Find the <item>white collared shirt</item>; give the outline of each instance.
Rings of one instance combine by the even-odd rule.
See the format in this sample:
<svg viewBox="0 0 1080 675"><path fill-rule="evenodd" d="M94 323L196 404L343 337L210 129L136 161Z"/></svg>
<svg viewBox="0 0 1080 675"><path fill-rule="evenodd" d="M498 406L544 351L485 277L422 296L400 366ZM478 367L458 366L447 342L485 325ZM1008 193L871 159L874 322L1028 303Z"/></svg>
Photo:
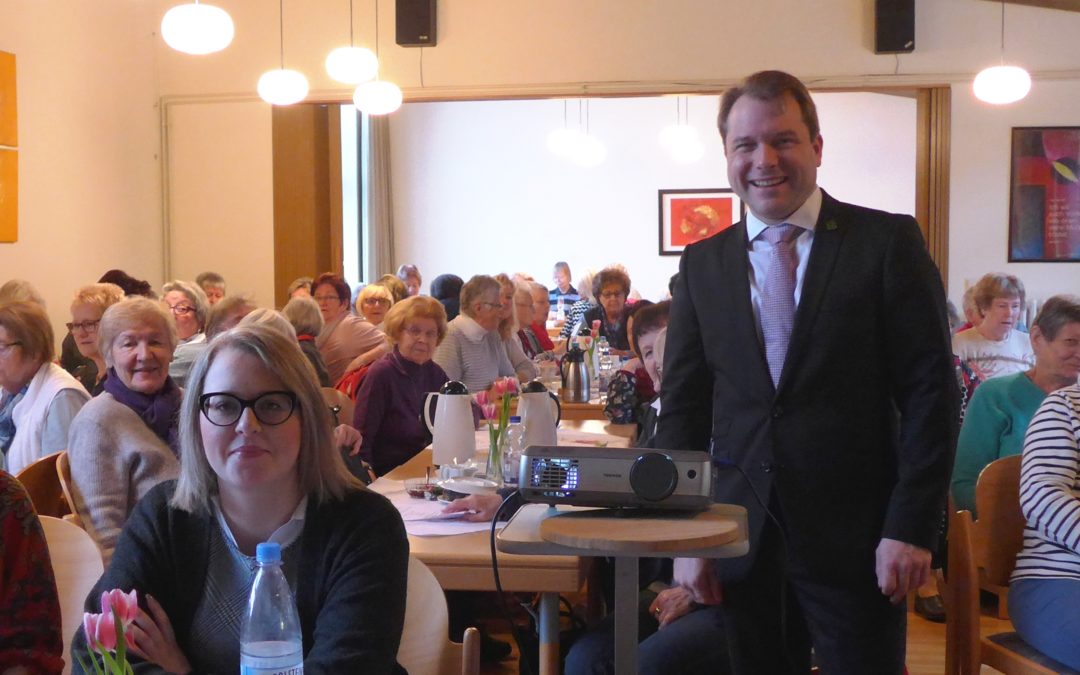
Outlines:
<svg viewBox="0 0 1080 675"><path fill-rule="evenodd" d="M748 210L746 220L748 243L748 269L752 307L759 341L763 341L760 325L761 291L767 275L772 246L767 240L757 237L768 226ZM797 262L794 299L796 308L800 300L806 270L814 237L815 226L820 213L822 202L822 191L816 187L814 191L806 200L785 222L799 227L805 230L795 241L795 254Z"/></svg>
<svg viewBox="0 0 1080 675"><path fill-rule="evenodd" d="M288 521L279 527L272 533L267 541L278 543L283 550L296 541L303 532L308 496L304 495ZM233 534L224 516L217 496L211 497L214 512L222 531L227 537L233 548L239 550Z"/></svg>

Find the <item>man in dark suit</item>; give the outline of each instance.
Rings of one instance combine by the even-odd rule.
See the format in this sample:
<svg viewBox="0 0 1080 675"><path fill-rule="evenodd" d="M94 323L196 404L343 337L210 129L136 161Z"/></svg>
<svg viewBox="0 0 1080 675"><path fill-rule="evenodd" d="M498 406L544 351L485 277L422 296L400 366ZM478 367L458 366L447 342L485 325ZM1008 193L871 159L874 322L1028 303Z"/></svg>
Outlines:
<svg viewBox="0 0 1080 675"><path fill-rule="evenodd" d="M903 671L906 624L904 597L928 578L954 452L957 398L942 283L913 218L840 203L819 189L815 180L823 149L814 104L803 84L786 73L766 70L723 94L719 119L731 186L750 210L743 222L686 249L682 259L668 330L663 396L655 447L710 450L716 464L715 500L748 508L751 551L743 558L722 561L678 560L675 581L693 590L699 603L723 603L735 673L807 673L811 644L825 674L897 674Z"/></svg>

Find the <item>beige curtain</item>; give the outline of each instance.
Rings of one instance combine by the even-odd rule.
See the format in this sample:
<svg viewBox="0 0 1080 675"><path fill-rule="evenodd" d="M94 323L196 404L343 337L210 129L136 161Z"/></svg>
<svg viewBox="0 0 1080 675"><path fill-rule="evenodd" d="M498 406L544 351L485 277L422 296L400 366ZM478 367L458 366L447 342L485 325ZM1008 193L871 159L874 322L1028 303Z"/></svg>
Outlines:
<svg viewBox="0 0 1080 675"><path fill-rule="evenodd" d="M369 184L370 188L368 217L370 239L365 248L364 270L369 281L377 280L382 275L395 273L392 204L389 116L374 116L370 118L370 169Z"/></svg>

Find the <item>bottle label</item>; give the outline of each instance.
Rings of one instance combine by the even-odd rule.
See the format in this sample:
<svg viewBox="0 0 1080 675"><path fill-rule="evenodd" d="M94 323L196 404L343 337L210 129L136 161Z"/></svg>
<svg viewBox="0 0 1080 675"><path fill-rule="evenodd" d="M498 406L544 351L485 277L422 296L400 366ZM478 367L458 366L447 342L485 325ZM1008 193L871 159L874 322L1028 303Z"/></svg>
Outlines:
<svg viewBox="0 0 1080 675"><path fill-rule="evenodd" d="M302 648L298 642L280 641L266 641L264 642L250 642L241 645L241 660L240 675L302 675L304 671Z"/></svg>
<svg viewBox="0 0 1080 675"><path fill-rule="evenodd" d="M304 669L302 663L290 667L280 668L260 668L241 665L240 671L240 675L303 675Z"/></svg>

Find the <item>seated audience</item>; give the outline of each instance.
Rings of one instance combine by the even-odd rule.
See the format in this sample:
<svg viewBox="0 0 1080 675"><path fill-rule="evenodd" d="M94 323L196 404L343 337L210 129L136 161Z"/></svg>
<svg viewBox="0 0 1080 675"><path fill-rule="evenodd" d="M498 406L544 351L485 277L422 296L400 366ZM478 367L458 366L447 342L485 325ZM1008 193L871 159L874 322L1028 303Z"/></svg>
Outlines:
<svg viewBox="0 0 1080 675"><path fill-rule="evenodd" d="M548 313L548 291L542 286L534 281L520 286L515 293L515 310L520 328L517 334L525 354L530 359L545 355L553 357L554 345L546 331L546 320Z"/></svg>
<svg viewBox="0 0 1080 675"><path fill-rule="evenodd" d="M369 284L360 290L356 300L355 307L359 316L373 325L385 334L382 324L387 313L394 303L393 295L387 287L376 284Z"/></svg>
<svg viewBox="0 0 1080 675"><path fill-rule="evenodd" d="M396 276L391 274L385 274L374 283L385 287L391 292L394 302L399 302L409 296L407 288L404 282Z"/></svg>
<svg viewBox="0 0 1080 675"><path fill-rule="evenodd" d="M1024 286L1016 276L1002 274L986 274L973 288L973 296L979 316L978 325L953 335L953 351L956 356L970 365L983 382L992 378L1025 371L1034 364L1034 356L1028 335L1018 329L1018 323L1025 300Z"/></svg>
<svg viewBox="0 0 1080 675"><path fill-rule="evenodd" d="M499 274L495 276L500 285L500 304L499 315L500 321L498 330L505 350L517 377L520 381L525 382L537 377L539 372L536 366L524 352L520 341L517 337L517 319L515 315L515 299L517 287L507 274Z"/></svg>
<svg viewBox="0 0 1080 675"><path fill-rule="evenodd" d="M300 297L313 297L312 290L313 277L300 277L291 282L287 290L287 294L290 299Z"/></svg>
<svg viewBox="0 0 1080 675"><path fill-rule="evenodd" d="M581 299L572 305L567 312L566 319L560 334L561 338L568 338L572 335L588 335L590 326L583 324L583 316L587 310L596 307L596 300L593 296L592 290L595 274L594 270L587 270L579 280L577 287Z"/></svg>
<svg viewBox="0 0 1080 675"><path fill-rule="evenodd" d="M974 392L961 427L952 478L952 494L957 507L975 512L975 486L980 472L995 459L1020 454L1030 420L1048 393L1076 383L1080 370L1080 298L1058 295L1047 300L1033 322L1030 338L1035 355L1035 365L1027 371L994 378L981 384Z"/></svg>
<svg viewBox="0 0 1080 675"><path fill-rule="evenodd" d="M290 300L283 308L282 312L295 331L300 348L311 364L315 371L321 387L333 387L321 355L315 343L317 337L323 329L324 321L318 305L311 298L298 297Z"/></svg>
<svg viewBox="0 0 1080 675"><path fill-rule="evenodd" d="M106 375L106 368L104 360L98 349L98 338L100 322L106 308L124 299L124 292L120 287L110 283L98 283L82 287L76 294L71 306L72 321L67 323L68 335L72 337L79 354L86 360L70 372L93 397L103 392L103 381Z"/></svg>
<svg viewBox="0 0 1080 675"><path fill-rule="evenodd" d="M121 536L112 561L87 600L87 610L95 610L102 591L114 588L135 589L145 606L132 625L135 670L154 664L147 672L238 672L240 668L240 629L256 567L252 562L257 543L271 541L281 544L284 574L295 592L304 652L304 670L310 673L405 673L395 660L403 626L409 546L399 514L385 498L367 490L349 474L333 444L331 415L296 343L269 326L239 326L217 337L200 357L192 371L181 413L181 469L179 481L161 484L139 502ZM86 637L80 629L72 648L73 654L87 659Z"/></svg>
<svg viewBox="0 0 1080 675"><path fill-rule="evenodd" d="M41 305L27 301L0 302L0 450L4 452L7 470L14 475L36 460L67 448L70 422L90 397L84 387L71 375L54 363L54 335L50 321Z"/></svg>
<svg viewBox="0 0 1080 675"><path fill-rule="evenodd" d="M195 282L205 292L209 306L214 306L226 296L226 283L224 277L215 272L208 271L202 273L197 276Z"/></svg>
<svg viewBox="0 0 1080 675"><path fill-rule="evenodd" d="M92 388L83 380L97 373L99 377L104 377L104 370L98 371L98 364L82 355L76 345L74 336L69 332L62 341L60 365L84 384L89 392ZM156 300L157 296L148 282L136 279L121 270L113 269L108 271L98 280L98 284L113 284L121 288L124 296L139 295ZM94 395L100 392L90 391ZM96 342L96 336L92 339ZM81 369L80 373L75 372Z"/></svg>
<svg viewBox="0 0 1080 675"><path fill-rule="evenodd" d="M387 336L394 347L392 351L373 363L359 387L353 424L363 438L359 457L371 464L377 476L382 475L411 458L430 443L431 435L422 419L422 407L428 392L437 392L449 379L446 373L432 358L438 345L447 334L447 325L444 310L439 302L431 298L415 296L394 305L386 317Z"/></svg>
<svg viewBox="0 0 1080 675"><path fill-rule="evenodd" d="M472 394L488 389L497 378L516 375L508 357L499 332L501 304L499 282L491 276L475 275L462 287L460 299L461 315L449 322L446 336L435 351L434 360L446 373L450 379L463 382Z"/></svg>
<svg viewBox="0 0 1080 675"><path fill-rule="evenodd" d="M138 501L155 486L178 475L178 418L182 391L169 375L169 366L177 341L175 323L160 304L145 298L133 297L111 306L102 317L98 338L99 349L108 368L103 393L85 405L72 423L68 450L73 488L74 507L81 517L84 527L101 549L106 565L111 557L121 530Z"/></svg>
<svg viewBox="0 0 1080 675"><path fill-rule="evenodd" d="M0 470L0 605L5 615L0 621L0 675L60 675L64 667L60 604L47 542L30 498L22 484L5 471Z"/></svg>
<svg viewBox="0 0 1080 675"><path fill-rule="evenodd" d="M606 337L613 353L620 354L631 354L627 335L625 311L631 283L629 277L623 269L613 266L601 270L593 280L593 295L599 304L586 311L583 316L586 329L595 321L600 320L599 336Z"/></svg>
<svg viewBox="0 0 1080 675"><path fill-rule="evenodd" d="M175 280L164 285L162 289L162 300L174 317L178 339L170 366L170 374L179 386L183 386L189 371L207 341L206 327L211 308L205 294L200 287L187 281Z"/></svg>
<svg viewBox="0 0 1080 675"><path fill-rule="evenodd" d="M422 277L416 265L409 264L403 264L398 268L396 276L405 284L409 297L419 295L422 284Z"/></svg>
<svg viewBox="0 0 1080 675"><path fill-rule="evenodd" d="M38 305L44 309L46 307L45 300L33 285L26 281L21 279L11 279L0 286L0 303L16 301L22 301L31 302Z"/></svg>
<svg viewBox="0 0 1080 675"><path fill-rule="evenodd" d="M957 327L954 333L958 333L971 328L978 324L980 320L980 316L974 298L975 286L971 286L963 293L962 300L962 308L964 321L961 325Z"/></svg>
<svg viewBox="0 0 1080 675"><path fill-rule="evenodd" d="M253 311L257 309L257 305L252 297L246 294L231 295L224 298L210 310L206 325L205 333L208 342L220 334L238 325L243 318Z"/></svg>
<svg viewBox="0 0 1080 675"><path fill-rule="evenodd" d="M568 264L563 261L555 263L553 274L554 287L548 293L549 315L558 319L564 319L572 306L582 298L578 292L571 284L571 273ZM562 316L558 316L561 307Z"/></svg>
<svg viewBox="0 0 1080 675"><path fill-rule="evenodd" d="M614 424L629 424L638 422L642 407L650 404L657 394L649 369L655 361L654 346L659 332L667 326L670 309L670 301L664 301L656 304L650 304L635 312L633 323L633 343L636 357L640 360L640 368L632 370L624 368L614 374L608 388L607 397L604 414ZM639 381L647 381L647 384L639 384Z"/></svg>
<svg viewBox="0 0 1080 675"><path fill-rule="evenodd" d="M350 314L350 289L344 279L332 273L323 273L313 283L315 300L318 304L325 323L323 329L316 338L316 344L324 360L331 382L336 383L349 369L370 363L384 354L388 350L383 334L370 323Z"/></svg>
<svg viewBox="0 0 1080 675"><path fill-rule="evenodd" d="M460 312L460 294L464 281L459 277L452 274L442 274L433 280L430 287L430 295L442 304L446 312L448 321L454 320Z"/></svg>
<svg viewBox="0 0 1080 675"><path fill-rule="evenodd" d="M1023 544L1010 580L1008 603L1010 617L1021 638L1039 651L1074 670L1080 670L1080 622L1077 617L1080 604L1080 440L1076 431L1080 426L1080 386L1074 383L1047 396L1034 414L1025 437L1020 479L1020 506L1026 522L1023 535Z"/></svg>

